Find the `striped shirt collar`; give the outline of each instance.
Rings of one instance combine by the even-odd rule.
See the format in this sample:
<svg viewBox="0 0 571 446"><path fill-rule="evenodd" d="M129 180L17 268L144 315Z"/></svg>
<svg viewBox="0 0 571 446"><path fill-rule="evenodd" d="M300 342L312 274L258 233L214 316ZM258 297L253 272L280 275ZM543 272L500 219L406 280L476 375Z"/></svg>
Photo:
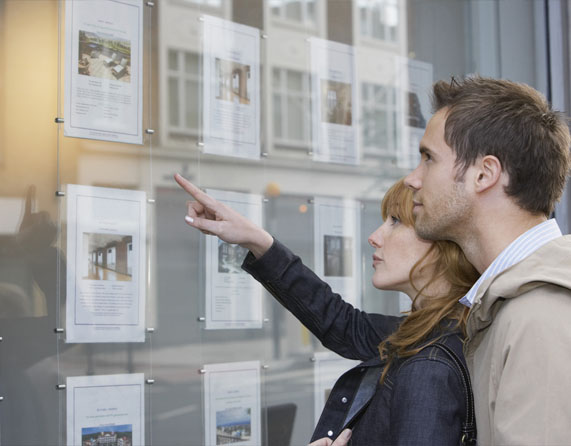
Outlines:
<svg viewBox="0 0 571 446"><path fill-rule="evenodd" d="M479 287L485 280L498 274L527 257L539 248L554 239L563 235L555 219L550 219L533 227L521 235L503 250L483 273L465 296L459 301L470 308L473 303Z"/></svg>

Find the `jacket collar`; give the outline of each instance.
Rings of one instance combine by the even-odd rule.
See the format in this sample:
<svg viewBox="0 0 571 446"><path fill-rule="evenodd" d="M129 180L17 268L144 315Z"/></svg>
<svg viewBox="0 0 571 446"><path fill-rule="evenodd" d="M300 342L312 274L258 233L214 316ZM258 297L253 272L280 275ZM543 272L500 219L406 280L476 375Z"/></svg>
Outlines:
<svg viewBox="0 0 571 446"><path fill-rule="evenodd" d="M546 284L553 284L571 291L571 275L569 275L569 268L571 257L571 234L557 238L546 244L524 259L493 277L486 279L480 286L474 298L474 302L469 314L467 324L467 333L470 340L476 333L488 327L501 307L501 302L506 299L512 299Z"/></svg>

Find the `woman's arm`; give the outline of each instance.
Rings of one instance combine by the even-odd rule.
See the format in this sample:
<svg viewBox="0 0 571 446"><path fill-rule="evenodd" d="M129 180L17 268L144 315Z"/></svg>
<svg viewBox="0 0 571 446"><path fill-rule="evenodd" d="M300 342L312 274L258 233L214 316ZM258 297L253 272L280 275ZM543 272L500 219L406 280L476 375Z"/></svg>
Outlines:
<svg viewBox="0 0 571 446"><path fill-rule="evenodd" d="M303 264L300 259L278 242L268 233L229 207L219 202L177 174L175 178L178 184L196 200L188 203L188 214L185 219L189 225L198 229L206 234L215 235L226 242L239 244L252 252L246 258L243 267L267 288L275 298L290 311L329 348L347 358L366 360L378 354L377 345L397 328L400 318L366 313L355 309L338 295L332 292L331 288Z"/></svg>
<svg viewBox="0 0 571 446"><path fill-rule="evenodd" d="M304 265L299 257L295 255L276 239L269 250L257 260L250 253L244 261L242 267L261 283L276 299L305 325L326 347L347 358L363 360L367 360L378 355L377 347L380 342L396 330L402 318L368 313L356 309L331 290L330 286Z"/></svg>

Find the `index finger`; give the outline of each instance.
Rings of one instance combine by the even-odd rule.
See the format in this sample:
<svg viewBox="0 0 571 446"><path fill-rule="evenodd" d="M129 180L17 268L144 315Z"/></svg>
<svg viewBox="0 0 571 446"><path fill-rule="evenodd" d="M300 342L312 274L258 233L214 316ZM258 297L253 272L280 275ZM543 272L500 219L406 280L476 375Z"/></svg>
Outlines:
<svg viewBox="0 0 571 446"><path fill-rule="evenodd" d="M204 205L212 208L216 205L217 201L201 190L189 181L177 173L174 177L175 181L188 193L192 196L195 200Z"/></svg>

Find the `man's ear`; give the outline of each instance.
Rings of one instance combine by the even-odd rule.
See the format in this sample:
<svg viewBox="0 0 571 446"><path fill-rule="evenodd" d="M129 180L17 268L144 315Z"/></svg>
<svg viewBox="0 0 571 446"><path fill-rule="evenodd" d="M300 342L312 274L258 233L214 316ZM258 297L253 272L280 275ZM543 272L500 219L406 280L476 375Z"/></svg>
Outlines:
<svg viewBox="0 0 571 446"><path fill-rule="evenodd" d="M498 158L492 155L486 155L486 156L479 158L475 163L476 170L474 180L474 187L476 192L483 192L492 188L501 181L502 173L502 167Z"/></svg>

